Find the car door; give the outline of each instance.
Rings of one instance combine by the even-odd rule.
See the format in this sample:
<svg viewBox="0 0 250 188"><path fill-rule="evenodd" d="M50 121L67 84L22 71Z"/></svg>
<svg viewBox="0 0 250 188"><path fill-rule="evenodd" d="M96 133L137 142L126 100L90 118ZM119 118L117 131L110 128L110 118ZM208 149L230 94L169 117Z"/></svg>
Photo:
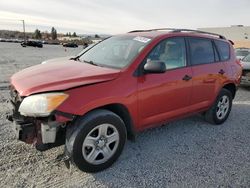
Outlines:
<svg viewBox="0 0 250 188"><path fill-rule="evenodd" d="M193 37L188 39L189 49L189 53L190 61L192 65L193 79L193 88L190 103L190 105L194 111L200 109L210 106L213 101L216 97L219 89L226 78L224 75L225 71L225 66L223 62L220 62L217 50L212 40L204 38L197 38Z"/></svg>
<svg viewBox="0 0 250 188"><path fill-rule="evenodd" d="M165 73L157 74L147 73L142 75L138 77L138 108L140 123L142 126L147 127L148 125L160 123L169 118L172 118L178 116L187 112L187 107L189 103L191 95L192 83L192 73L191 68L187 66L186 49L185 39L181 37L175 37L173 38L169 38L162 41L156 45L143 62L144 64L149 61L152 61L156 63L160 61L165 63L167 69Z"/></svg>

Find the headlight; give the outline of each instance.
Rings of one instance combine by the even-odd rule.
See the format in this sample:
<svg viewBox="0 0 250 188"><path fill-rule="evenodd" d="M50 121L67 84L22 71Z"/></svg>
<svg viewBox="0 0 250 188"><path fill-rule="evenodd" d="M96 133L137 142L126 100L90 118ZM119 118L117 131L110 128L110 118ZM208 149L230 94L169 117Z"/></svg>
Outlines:
<svg viewBox="0 0 250 188"><path fill-rule="evenodd" d="M32 95L28 97L24 98L19 108L19 112L23 115L25 116L38 117L46 117L62 103L67 99L68 95L64 93L47 93L45 94L40 94Z"/></svg>

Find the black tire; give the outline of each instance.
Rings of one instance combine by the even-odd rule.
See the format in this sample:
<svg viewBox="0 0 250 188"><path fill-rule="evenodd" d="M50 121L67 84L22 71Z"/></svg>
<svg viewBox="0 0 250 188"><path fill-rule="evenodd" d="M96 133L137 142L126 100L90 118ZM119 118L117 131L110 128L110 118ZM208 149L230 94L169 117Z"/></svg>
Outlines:
<svg viewBox="0 0 250 188"><path fill-rule="evenodd" d="M232 106L232 102L233 98L232 99L232 94L229 90L222 88L222 89L216 99L214 103L210 108L209 110L205 112L205 119L210 123L215 125L219 125L225 122L227 119L231 111ZM217 110L219 109L218 105L220 101L221 101L223 96L226 96L228 98L229 106L227 111L223 117L224 118L219 118L217 114Z"/></svg>
<svg viewBox="0 0 250 188"><path fill-rule="evenodd" d="M81 170L85 172L97 172L105 169L111 166L118 158L122 152L124 146L127 138L127 133L125 125L123 121L119 116L112 112L107 110L100 109L91 112L82 117L80 117L74 122L72 127L67 130L66 141L66 152L70 157L71 161ZM113 149L113 153L114 152L108 160L100 164L93 164L87 161L84 157L83 150L82 150L85 139L91 132L103 124L110 124L116 129L116 133L118 132L119 137L119 141L117 142L116 149ZM104 147L109 147L108 144ZM93 149L95 148L91 148L91 150ZM99 128L98 131L99 133Z"/></svg>

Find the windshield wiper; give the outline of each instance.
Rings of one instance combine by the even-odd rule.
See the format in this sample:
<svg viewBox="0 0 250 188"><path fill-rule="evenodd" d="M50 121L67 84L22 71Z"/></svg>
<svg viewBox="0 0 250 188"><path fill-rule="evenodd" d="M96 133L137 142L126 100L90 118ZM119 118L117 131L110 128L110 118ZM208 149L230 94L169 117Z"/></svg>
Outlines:
<svg viewBox="0 0 250 188"><path fill-rule="evenodd" d="M90 60L91 61L83 60L83 62L93 65L97 66L101 66L98 64L97 64Z"/></svg>
<svg viewBox="0 0 250 188"><path fill-rule="evenodd" d="M68 60L74 60L75 61L79 60L79 56L74 56L76 57L72 57Z"/></svg>

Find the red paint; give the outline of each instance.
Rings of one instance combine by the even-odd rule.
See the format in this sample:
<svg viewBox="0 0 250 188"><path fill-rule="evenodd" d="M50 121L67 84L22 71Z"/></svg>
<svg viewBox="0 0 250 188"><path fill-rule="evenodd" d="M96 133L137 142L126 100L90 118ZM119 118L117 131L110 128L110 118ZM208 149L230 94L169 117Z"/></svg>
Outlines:
<svg viewBox="0 0 250 188"><path fill-rule="evenodd" d="M56 62L38 65L27 68L15 74L11 78L11 82L15 87L21 96L27 96L36 93L44 92L49 91L56 91L83 85L91 84L95 83L102 82L114 79L119 75L120 70L111 69L94 66L89 64L83 63L76 61L68 60L66 61Z"/></svg>
<svg viewBox="0 0 250 188"><path fill-rule="evenodd" d="M75 61L69 62L66 61L62 62L39 65L26 69L14 75L11 79L12 84L22 96L27 96L32 94L50 91L64 91L69 94L69 97L57 110L75 115L83 115L92 110L108 104L112 104L116 103L124 105L128 110L135 126L135 130L141 130L170 120L175 119L206 110L211 106L222 87L230 83L236 86L239 84L241 75L241 68L235 57L232 45L228 42L231 49L231 59L226 62L222 62L204 65L191 66L168 71L162 74L146 74L138 77L134 76L134 72L146 56L158 42L169 37L182 36L192 36L203 37L199 34L176 33L154 32L145 32L141 33L133 33L128 35L143 36L152 38L151 42L133 61L129 66L121 70L99 67ZM187 74L192 76L191 81L185 81L181 79ZM226 70L224 75L219 74L220 69ZM213 37L207 36L206 37L213 39Z"/></svg>

